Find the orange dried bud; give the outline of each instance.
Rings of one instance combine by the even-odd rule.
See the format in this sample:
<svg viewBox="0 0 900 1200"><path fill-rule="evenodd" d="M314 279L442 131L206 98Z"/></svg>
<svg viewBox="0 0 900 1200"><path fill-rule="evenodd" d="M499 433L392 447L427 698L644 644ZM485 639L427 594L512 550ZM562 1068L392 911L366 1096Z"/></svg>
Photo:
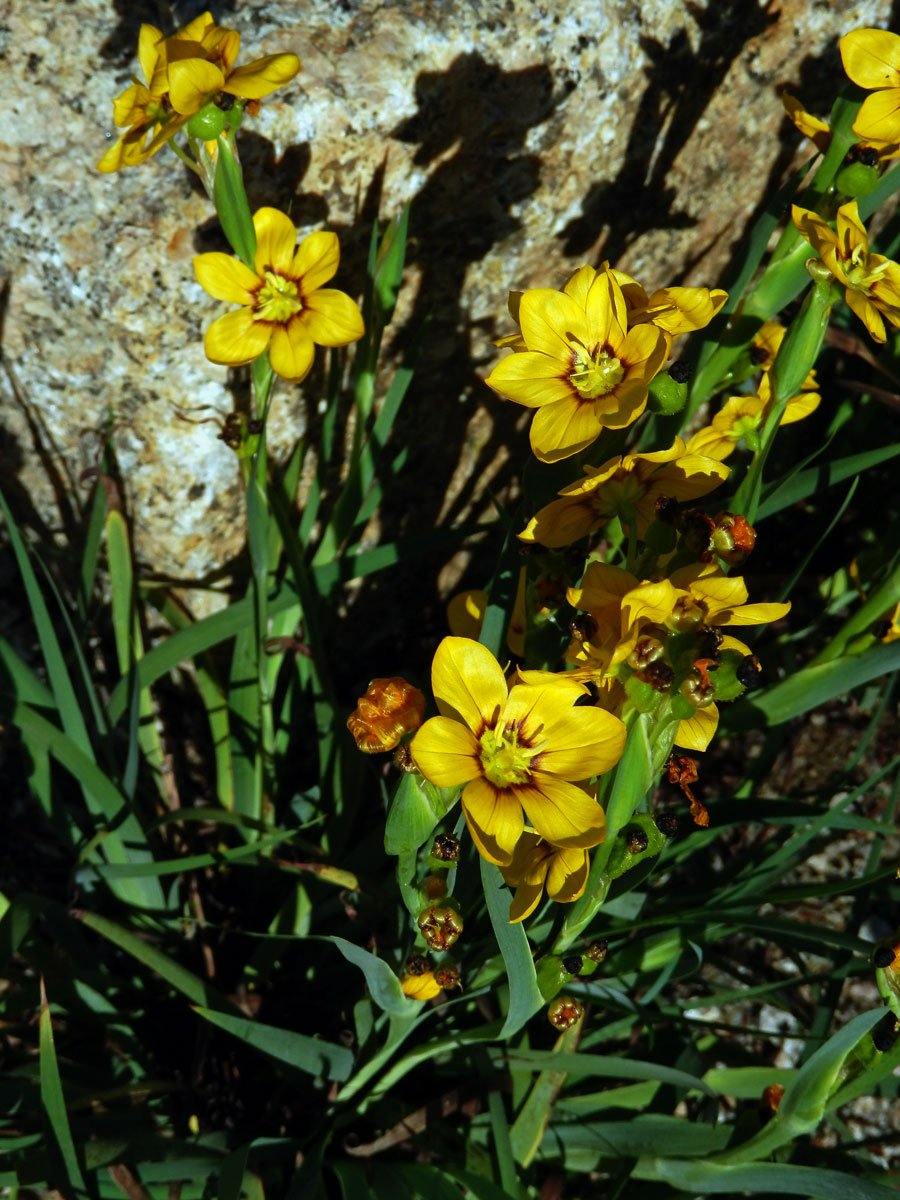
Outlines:
<svg viewBox="0 0 900 1200"><path fill-rule="evenodd" d="M733 514L722 511L715 517L715 527L711 539L713 549L718 556L731 566L737 566L744 562L754 548L756 535L754 527L741 514Z"/></svg>
<svg viewBox="0 0 900 1200"><path fill-rule="evenodd" d="M347 726L354 738L359 749L367 754L393 750L404 735L419 728L424 716L425 698L422 692L400 677L374 679L347 721Z"/></svg>
<svg viewBox="0 0 900 1200"><path fill-rule="evenodd" d="M430 948L436 952L445 951L457 941L464 928L463 921L459 913L453 907L430 905L419 915L417 923L423 937Z"/></svg>
<svg viewBox="0 0 900 1200"><path fill-rule="evenodd" d="M785 1088L781 1084L775 1083L766 1087L762 1093L761 1102L761 1110L768 1115L772 1115L777 1112L779 1106L785 1092Z"/></svg>
<svg viewBox="0 0 900 1200"><path fill-rule="evenodd" d="M672 755L666 763L668 781L679 786L690 803L690 811L695 824L701 827L709 827L709 817L708 812L702 802L696 798L689 786L699 780L697 761L688 756L680 756Z"/></svg>
<svg viewBox="0 0 900 1200"><path fill-rule="evenodd" d="M559 996L549 1006L547 1010L547 1017L551 1024L558 1030L562 1031L570 1028L584 1017L584 1006L577 1000L571 997Z"/></svg>

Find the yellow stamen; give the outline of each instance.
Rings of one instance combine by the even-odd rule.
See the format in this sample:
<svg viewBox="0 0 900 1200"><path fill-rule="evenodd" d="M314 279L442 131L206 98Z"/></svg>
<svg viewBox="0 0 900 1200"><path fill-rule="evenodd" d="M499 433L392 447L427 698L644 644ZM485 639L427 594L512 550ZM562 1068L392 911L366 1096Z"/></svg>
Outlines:
<svg viewBox="0 0 900 1200"><path fill-rule="evenodd" d="M512 724L503 728L485 730L480 739L480 760L485 777L499 789L527 783L531 777L531 762L541 750L543 744L532 746L519 741L519 724Z"/></svg>
<svg viewBox="0 0 900 1200"><path fill-rule="evenodd" d="M296 282L267 269L263 286L258 292L254 309L256 319L277 323L285 323L296 313L303 309L303 301Z"/></svg>
<svg viewBox="0 0 900 1200"><path fill-rule="evenodd" d="M592 351L578 341L572 353L572 361L569 373L570 381L578 393L586 399L593 399L612 392L625 376L625 368L618 359L599 346Z"/></svg>

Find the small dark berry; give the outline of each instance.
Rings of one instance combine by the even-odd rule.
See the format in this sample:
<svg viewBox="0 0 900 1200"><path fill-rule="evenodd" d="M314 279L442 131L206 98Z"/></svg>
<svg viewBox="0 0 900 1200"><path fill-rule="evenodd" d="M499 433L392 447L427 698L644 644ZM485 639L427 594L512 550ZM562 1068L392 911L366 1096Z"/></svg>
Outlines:
<svg viewBox="0 0 900 1200"><path fill-rule="evenodd" d="M681 359L671 365L668 373L673 380L678 383L686 383L691 377L693 373L693 365L685 360Z"/></svg>
<svg viewBox="0 0 900 1200"><path fill-rule="evenodd" d="M583 964L583 958L579 955L571 955L566 957L562 961L562 966L568 974L576 975L581 972Z"/></svg>
<svg viewBox="0 0 900 1200"><path fill-rule="evenodd" d="M634 855L643 853L648 847L649 842L647 834L643 829L638 828L634 828L627 831L626 836L626 845L629 852Z"/></svg>
<svg viewBox="0 0 900 1200"><path fill-rule="evenodd" d="M893 965L896 958L896 953L893 947L887 946L880 946L875 951L872 959L873 963L876 968L885 969Z"/></svg>

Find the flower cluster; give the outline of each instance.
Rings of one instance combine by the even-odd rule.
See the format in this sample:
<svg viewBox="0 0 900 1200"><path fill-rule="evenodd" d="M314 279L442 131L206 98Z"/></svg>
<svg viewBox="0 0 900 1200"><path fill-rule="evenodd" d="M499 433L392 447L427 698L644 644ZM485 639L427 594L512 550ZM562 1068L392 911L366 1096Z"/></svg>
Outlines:
<svg viewBox="0 0 900 1200"><path fill-rule="evenodd" d="M669 359L674 337L706 326L725 301L727 293L703 288L666 288L649 295L635 279L605 264L598 270L586 265L575 272L561 290L537 288L510 295L509 310L520 331L498 342L514 351L495 367L485 382L503 397L537 410L531 428L531 446L538 460L554 463L590 447L604 428L621 429L633 423L646 408L649 384Z"/></svg>
<svg viewBox="0 0 900 1200"><path fill-rule="evenodd" d="M111 172L145 162L220 93L246 101L260 100L294 78L301 68L297 56L289 53L266 56L241 67L234 67L241 43L238 32L218 26L207 11L168 38L152 25L142 24L139 37L138 56L146 83L137 79L114 101L114 121L124 132L96 165L101 172Z"/></svg>
<svg viewBox="0 0 900 1200"><path fill-rule="evenodd" d="M743 578L726 575L714 561L679 567L663 578L642 580L624 568L592 561L580 585L569 590L567 600L587 617L575 624L568 656L578 678L594 682L601 700L618 711L630 706L655 713L663 721L678 721L673 742L685 749L705 751L718 725L717 700L736 698L757 673L749 646L722 631L723 627L758 625L781 618L790 610L790 603L747 603L748 593Z"/></svg>

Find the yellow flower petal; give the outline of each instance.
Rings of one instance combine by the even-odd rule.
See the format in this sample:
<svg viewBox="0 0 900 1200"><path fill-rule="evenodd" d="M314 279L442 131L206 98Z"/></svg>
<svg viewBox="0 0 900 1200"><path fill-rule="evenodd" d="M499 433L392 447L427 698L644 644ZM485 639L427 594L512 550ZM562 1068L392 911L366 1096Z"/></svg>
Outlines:
<svg viewBox="0 0 900 1200"><path fill-rule="evenodd" d="M230 72L222 89L226 92L247 99L259 99L268 95L295 77L301 68L300 59L295 54L276 54L261 58Z"/></svg>
<svg viewBox="0 0 900 1200"><path fill-rule="evenodd" d="M819 394L814 392L803 392L794 397L787 402L780 424L784 425L796 422L805 418L818 408L821 398Z"/></svg>
<svg viewBox="0 0 900 1200"><path fill-rule="evenodd" d="M292 275L292 263L296 241L296 228L287 215L273 207L262 207L253 214L253 223L257 244L254 264L257 275L262 277L267 269L283 276Z"/></svg>
<svg viewBox="0 0 900 1200"><path fill-rule="evenodd" d="M509 790L500 791L481 776L467 784L462 796L462 806L470 833L480 854L489 861L499 866L507 865L511 861L514 850L524 828L524 818L521 804L515 795Z"/></svg>
<svg viewBox="0 0 900 1200"><path fill-rule="evenodd" d="M470 590L458 594L451 599L446 608L449 629L453 635L476 640L480 633L487 605L487 594L480 590Z"/></svg>
<svg viewBox="0 0 900 1200"><path fill-rule="evenodd" d="M675 743L682 748L701 752L706 750L714 735L718 724L719 714L715 704L711 704L705 708L698 709L692 717L679 722L675 738Z"/></svg>
<svg viewBox="0 0 900 1200"><path fill-rule="evenodd" d="M819 215L794 204L792 208L792 218L795 225L801 234L820 255L829 250L833 251L837 241L836 235Z"/></svg>
<svg viewBox="0 0 900 1200"><path fill-rule="evenodd" d="M432 666L432 688L439 711L445 716L455 717L466 725L478 736L488 727L493 727L506 703L508 694L503 671L496 659L485 647L470 639L450 636L443 639L437 649Z"/></svg>
<svg viewBox="0 0 900 1200"><path fill-rule="evenodd" d="M215 22L211 12L207 10L188 23L174 35L180 40L201 42L206 32L215 27Z"/></svg>
<svg viewBox="0 0 900 1200"><path fill-rule="evenodd" d="M526 291L522 297L519 309L519 319L522 335L530 351L546 355L568 367L572 353L571 342L576 339L584 344L594 344L598 339L588 326L584 312L566 293L546 288L534 288Z"/></svg>
<svg viewBox="0 0 900 1200"><path fill-rule="evenodd" d="M845 299L851 310L862 322L872 338L880 344L885 342L886 336L884 321L881 315L870 299L861 292L848 287L845 292Z"/></svg>
<svg viewBox="0 0 900 1200"><path fill-rule="evenodd" d="M765 624L779 619L787 615L791 607L790 601L785 603L764 603L746 604L731 611L721 614L722 624L735 625L756 625Z"/></svg>
<svg viewBox="0 0 900 1200"><path fill-rule="evenodd" d="M207 329L204 340L204 350L208 359L213 362L228 365L243 365L253 361L268 347L272 326L261 322L254 322L249 308L240 308L217 319Z"/></svg>
<svg viewBox="0 0 900 1200"><path fill-rule="evenodd" d="M510 905L509 918L509 923L518 923L525 919L537 908L543 893L543 882L537 883L522 882L516 886L513 899Z"/></svg>
<svg viewBox="0 0 900 1200"><path fill-rule="evenodd" d="M237 259L227 254L219 252L211 252L196 256L192 261L198 281L205 291L215 298L229 303L247 306L252 305L255 291L259 283L258 278L253 271Z"/></svg>
<svg viewBox="0 0 900 1200"><path fill-rule="evenodd" d="M148 84L152 82L160 56L160 50L165 40L161 30L149 24L142 24L139 31L138 48L138 58L144 77Z"/></svg>
<svg viewBox="0 0 900 1200"><path fill-rule="evenodd" d="M407 975L401 981L401 985L404 995L412 999L423 1001L429 1000L440 994L442 986L436 982L434 971L427 971L421 975Z"/></svg>
<svg viewBox="0 0 900 1200"><path fill-rule="evenodd" d="M546 883L548 895L558 903L567 903L575 901L584 893L589 872L590 860L586 851L574 849L559 849L550 862Z"/></svg>
<svg viewBox="0 0 900 1200"><path fill-rule="evenodd" d="M296 382L303 380L311 369L314 359L314 343L299 316L294 316L287 326L277 325L273 327L270 348L270 360L273 371L283 378Z"/></svg>
<svg viewBox="0 0 900 1200"><path fill-rule="evenodd" d="M458 721L444 716L430 718L421 726L410 745L410 751L416 764L426 779L438 787L453 787L466 783L480 775L481 769L477 740L471 730Z"/></svg>
<svg viewBox="0 0 900 1200"><path fill-rule="evenodd" d="M855 250L861 249L864 253L868 248L868 234L859 216L857 203L855 200L842 205L838 210L836 216L836 233L840 256L845 261L852 259Z"/></svg>
<svg viewBox="0 0 900 1200"><path fill-rule="evenodd" d="M356 341L363 336L364 330L363 320L357 304L342 291L335 289L318 289L306 299L303 320L310 335L316 344L329 347L346 345Z"/></svg>
<svg viewBox="0 0 900 1200"><path fill-rule="evenodd" d="M566 399L573 399L573 390L565 377L565 370L559 360L538 352L525 351L513 353L501 360L486 378L485 383L506 398L527 407L536 408Z"/></svg>
<svg viewBox="0 0 900 1200"><path fill-rule="evenodd" d="M595 344L610 345L615 354L624 337L627 324L626 308L622 290L609 272L598 272L585 298L585 313L589 335L584 344L591 345Z"/></svg>
<svg viewBox="0 0 900 1200"><path fill-rule="evenodd" d="M860 87L867 89L900 87L900 37L896 34L876 29L858 29L846 34L840 41L840 51L844 69L850 79Z"/></svg>
<svg viewBox="0 0 900 1200"><path fill-rule="evenodd" d="M601 432L602 426L595 413L593 402L580 400L570 395L543 406L536 413L530 430L530 442L536 457L543 462L555 462L571 456L586 448L594 442Z"/></svg>
<svg viewBox="0 0 900 1200"><path fill-rule="evenodd" d="M292 278L301 281L304 295L308 297L311 293L332 279L338 268L340 260L340 250L337 235L330 231L318 231L309 235L301 242L294 255L289 273Z"/></svg>
<svg viewBox="0 0 900 1200"><path fill-rule="evenodd" d="M528 523L525 529L517 535L520 541L532 543L536 542L549 548L558 548L567 546L587 535L603 523L603 519L596 515L590 504L577 497L567 497L552 502L540 510Z"/></svg>
<svg viewBox="0 0 900 1200"><path fill-rule="evenodd" d="M575 781L603 774L611 769L620 759L625 746L626 732L623 723L615 716L599 708L577 706L566 714L558 714L555 722L548 717L542 733L550 747L535 760L541 770L571 781Z"/></svg>
<svg viewBox="0 0 900 1200"><path fill-rule="evenodd" d="M169 91L169 100L175 112L184 115L192 115L204 106L210 96L221 90L225 78L222 70L218 66L203 59L193 57L169 63L168 71Z"/></svg>
<svg viewBox="0 0 900 1200"><path fill-rule="evenodd" d="M585 310L588 292L597 275L596 269L589 265L584 265L575 271L563 287L564 293L570 297L580 309Z"/></svg>
<svg viewBox="0 0 900 1200"><path fill-rule="evenodd" d="M598 844L605 836L606 821L602 807L575 784L541 772L535 772L532 786L514 789L532 825L543 838L557 846L571 848L587 848Z"/></svg>

